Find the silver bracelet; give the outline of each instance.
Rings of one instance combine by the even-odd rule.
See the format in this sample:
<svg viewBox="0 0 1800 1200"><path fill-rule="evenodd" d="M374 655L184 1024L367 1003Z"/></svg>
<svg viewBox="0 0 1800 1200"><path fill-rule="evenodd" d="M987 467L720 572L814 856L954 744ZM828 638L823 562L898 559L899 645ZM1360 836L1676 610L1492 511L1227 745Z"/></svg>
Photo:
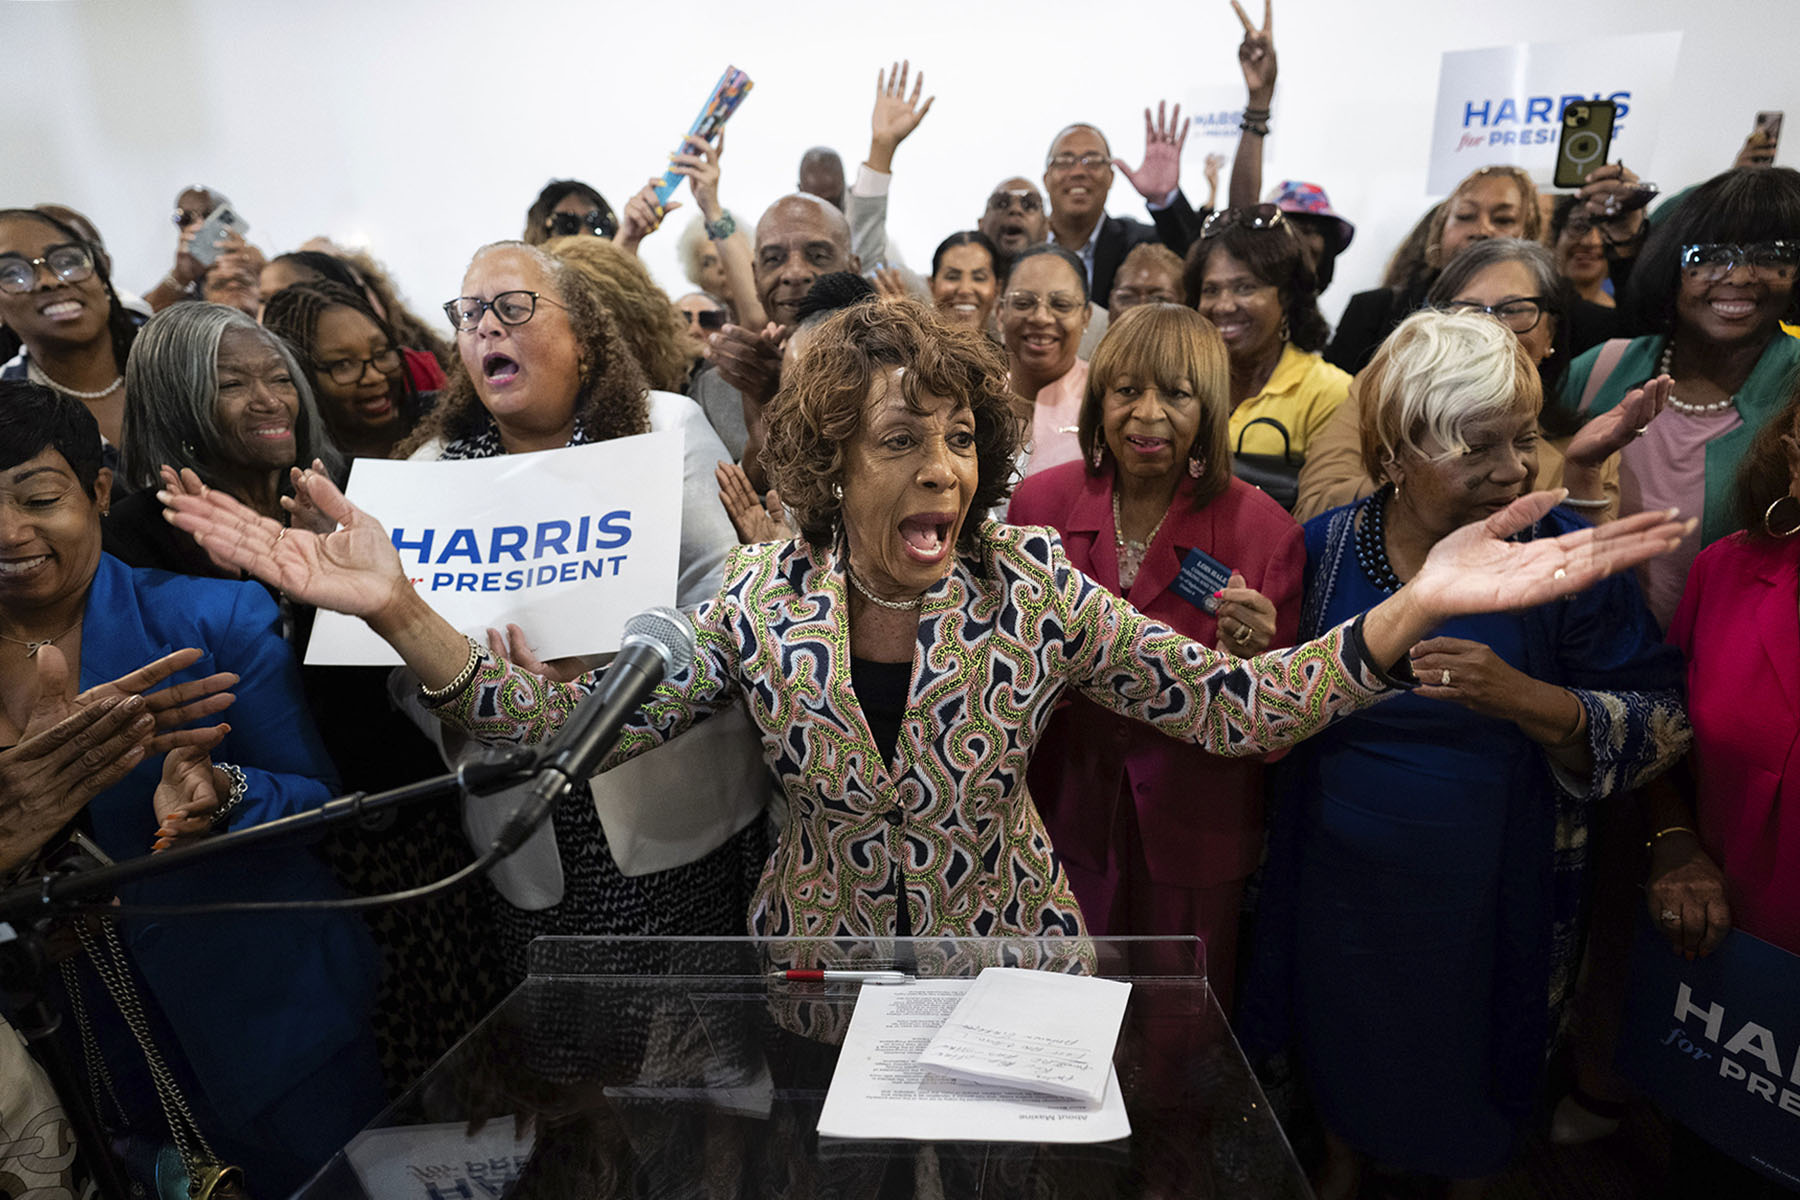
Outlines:
<svg viewBox="0 0 1800 1200"><path fill-rule="evenodd" d="M462 670L445 686L435 689L427 688L421 683L419 691L421 699L427 707L435 708L443 706L453 700L469 686L478 671L482 657L482 647L473 637L464 636L470 648L470 656Z"/></svg>
<svg viewBox="0 0 1800 1200"><path fill-rule="evenodd" d="M1566 496L1562 503L1575 508L1598 509L1603 509L1609 506L1612 502L1609 498L1587 499L1576 498L1572 496Z"/></svg>
<svg viewBox="0 0 1800 1200"><path fill-rule="evenodd" d="M245 772L234 764L218 763L213 768L224 773L231 779L230 791L223 804L215 810L210 820L210 828L215 831L223 827L235 811L241 807L246 797L248 784Z"/></svg>

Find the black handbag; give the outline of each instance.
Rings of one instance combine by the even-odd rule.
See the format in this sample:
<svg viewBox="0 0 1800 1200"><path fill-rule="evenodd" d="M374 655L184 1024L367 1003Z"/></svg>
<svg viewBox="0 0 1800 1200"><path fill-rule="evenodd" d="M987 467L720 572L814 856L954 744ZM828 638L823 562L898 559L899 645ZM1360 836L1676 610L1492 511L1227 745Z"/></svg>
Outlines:
<svg viewBox="0 0 1800 1200"><path fill-rule="evenodd" d="M1298 499L1298 476L1305 457L1292 451L1289 432L1281 422L1269 417L1259 417L1248 421L1239 433L1233 455L1233 473L1240 479L1262 490L1291 512ZM1252 427L1259 424L1270 426L1281 434L1283 449L1280 455L1244 454L1241 449L1244 434Z"/></svg>

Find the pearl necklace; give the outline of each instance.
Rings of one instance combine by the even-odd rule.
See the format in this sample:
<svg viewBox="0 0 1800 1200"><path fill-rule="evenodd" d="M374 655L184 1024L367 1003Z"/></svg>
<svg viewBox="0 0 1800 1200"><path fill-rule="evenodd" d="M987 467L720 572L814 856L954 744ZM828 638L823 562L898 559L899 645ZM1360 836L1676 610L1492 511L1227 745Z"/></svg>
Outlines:
<svg viewBox="0 0 1800 1200"><path fill-rule="evenodd" d="M1395 489L1388 483L1371 496L1364 506L1361 520L1355 530L1355 550L1358 561L1365 575L1374 586L1389 594L1396 592L1403 586L1392 568L1385 546L1385 504Z"/></svg>
<svg viewBox="0 0 1800 1200"><path fill-rule="evenodd" d="M49 388L65 396L81 400L95 400L103 398L118 390L124 382L123 374L118 375L106 388L96 391L83 391L67 387L53 380L34 362L27 360L28 376L32 381Z"/></svg>
<svg viewBox="0 0 1800 1200"><path fill-rule="evenodd" d="M1112 511L1119 570L1119 580L1121 588L1128 588L1134 583L1149 549L1154 542L1168 514L1166 510L1148 536L1142 542L1125 538L1122 531L1121 500L1116 486L1112 495Z"/></svg>
<svg viewBox="0 0 1800 1200"><path fill-rule="evenodd" d="M923 595L917 596L908 601L901 602L888 600L874 594L857 578L847 562L845 566L845 575L856 591L872 603L879 607L893 611L915 611L921 606Z"/></svg>
<svg viewBox="0 0 1800 1200"><path fill-rule="evenodd" d="M81 626L83 619L78 619L74 624L61 632L48 638L37 640L28 640L16 638L9 635L0 635L0 639L15 643L26 647L24 656L28 659L34 658L42 647L52 644Z"/></svg>
<svg viewBox="0 0 1800 1200"><path fill-rule="evenodd" d="M1672 392L1668 398L1668 405L1678 411L1692 415L1706 415L1730 409L1735 403L1737 397L1733 394L1724 400L1704 405L1698 405L1683 403ZM1657 375L1670 375L1673 359L1673 342L1671 338L1665 345L1659 360Z"/></svg>

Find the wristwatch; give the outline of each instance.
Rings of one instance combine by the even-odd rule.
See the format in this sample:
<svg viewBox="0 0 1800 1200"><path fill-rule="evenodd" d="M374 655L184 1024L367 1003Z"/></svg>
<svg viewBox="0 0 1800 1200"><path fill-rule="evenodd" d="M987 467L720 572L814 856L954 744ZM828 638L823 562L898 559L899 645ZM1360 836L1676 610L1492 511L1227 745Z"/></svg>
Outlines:
<svg viewBox="0 0 1800 1200"><path fill-rule="evenodd" d="M729 211L724 211L718 220L705 222L704 229L709 239L715 241L726 240L734 234L737 228L735 220Z"/></svg>

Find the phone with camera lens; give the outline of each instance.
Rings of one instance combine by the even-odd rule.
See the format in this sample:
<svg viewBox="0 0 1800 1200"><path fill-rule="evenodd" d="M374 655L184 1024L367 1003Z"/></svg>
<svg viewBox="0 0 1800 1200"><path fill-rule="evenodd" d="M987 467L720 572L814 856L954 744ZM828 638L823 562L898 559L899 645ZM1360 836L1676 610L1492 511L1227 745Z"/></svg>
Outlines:
<svg viewBox="0 0 1800 1200"><path fill-rule="evenodd" d="M1553 177L1554 186L1560 188L1579 188L1585 183L1589 174L1607 161L1616 113L1615 103L1607 100L1586 100L1569 103L1564 109Z"/></svg>
<svg viewBox="0 0 1800 1200"><path fill-rule="evenodd" d="M234 233L241 237L247 233L250 227L229 202L221 202L198 226L187 252L204 265L210 266L215 262L222 250L221 243L228 233Z"/></svg>

